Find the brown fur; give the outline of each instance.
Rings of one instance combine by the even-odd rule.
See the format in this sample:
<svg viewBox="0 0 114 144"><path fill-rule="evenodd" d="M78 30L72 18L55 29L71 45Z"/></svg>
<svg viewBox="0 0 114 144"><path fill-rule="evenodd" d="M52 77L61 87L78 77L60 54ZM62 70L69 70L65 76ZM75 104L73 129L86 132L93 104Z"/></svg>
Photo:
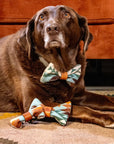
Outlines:
<svg viewBox="0 0 114 144"><path fill-rule="evenodd" d="M84 55L88 45L92 39L92 35L90 33L88 29L87 22L85 18L77 14L75 11L68 7L64 6L58 6L54 7L47 7L37 12L35 16L28 22L26 27L20 30L16 33L0 39L0 112L7 111L21 111L22 113L27 111L33 99L37 97L40 101L46 105L50 106L54 106L58 103L62 103L71 100L73 104L72 111L72 117L82 119L82 121L99 124L105 127L114 127L114 98L90 93L85 91L84 78L86 66L86 59ZM50 62L54 63L56 69L62 72L67 71L73 67L77 64L81 64L81 75L79 79L75 85L69 86L65 81L61 80L56 81L43 84L40 82L40 78L45 68L45 66L40 59L41 56L49 63ZM53 42L52 44L51 41L60 39L58 38L60 33L63 37L65 45L60 41L56 42L56 46L53 46ZM82 53L79 44L82 39L84 42L84 49ZM48 43L46 46L45 38L46 33L48 36ZM43 17L40 21L39 18L43 13Z"/></svg>

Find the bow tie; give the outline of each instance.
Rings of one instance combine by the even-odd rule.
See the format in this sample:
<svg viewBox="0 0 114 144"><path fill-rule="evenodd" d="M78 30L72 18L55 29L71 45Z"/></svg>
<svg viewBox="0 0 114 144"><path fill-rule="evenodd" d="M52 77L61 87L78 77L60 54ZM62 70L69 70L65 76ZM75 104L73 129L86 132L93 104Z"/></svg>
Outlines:
<svg viewBox="0 0 114 144"><path fill-rule="evenodd" d="M73 84L79 79L81 72L81 66L82 65L78 64L73 68L67 72L62 73L59 71L57 71L52 63L50 63L44 71L40 79L40 82L44 83L57 80L59 79L66 80L66 81L69 85Z"/></svg>
<svg viewBox="0 0 114 144"><path fill-rule="evenodd" d="M71 109L71 103L70 101L59 105L54 107L49 107L44 105L36 98L35 98L32 103L30 107L28 112L27 112L22 115L15 118L10 121L11 126L18 128L22 128L22 122L26 121L30 121L33 117L37 117L37 119L41 119L45 117L51 117L55 118L58 122L59 123L64 126L65 125L66 125L67 120L69 117Z"/></svg>

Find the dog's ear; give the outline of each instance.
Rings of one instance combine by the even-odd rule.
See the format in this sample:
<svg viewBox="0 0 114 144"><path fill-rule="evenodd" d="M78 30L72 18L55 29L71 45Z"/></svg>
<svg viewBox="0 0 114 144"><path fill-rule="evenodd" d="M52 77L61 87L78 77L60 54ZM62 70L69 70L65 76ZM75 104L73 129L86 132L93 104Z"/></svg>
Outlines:
<svg viewBox="0 0 114 144"><path fill-rule="evenodd" d="M20 36L18 40L19 45L27 48L26 49L26 50L28 54L28 58L30 59L34 56L35 50L35 48L33 40L33 35L35 22L36 14L34 17L27 22L27 26L22 30Z"/></svg>
<svg viewBox="0 0 114 144"><path fill-rule="evenodd" d="M92 41L93 37L91 33L89 32L87 20L85 17L83 17L76 13L76 14L78 18L79 25L81 29L81 40L85 41L84 42L83 54L84 53L86 52L84 51L87 51L89 43Z"/></svg>
<svg viewBox="0 0 114 144"><path fill-rule="evenodd" d="M32 19L27 22L26 33L26 40L28 45L27 48L28 54L28 58L31 59L32 58L35 51L35 47L33 39L33 35L35 23L36 14Z"/></svg>

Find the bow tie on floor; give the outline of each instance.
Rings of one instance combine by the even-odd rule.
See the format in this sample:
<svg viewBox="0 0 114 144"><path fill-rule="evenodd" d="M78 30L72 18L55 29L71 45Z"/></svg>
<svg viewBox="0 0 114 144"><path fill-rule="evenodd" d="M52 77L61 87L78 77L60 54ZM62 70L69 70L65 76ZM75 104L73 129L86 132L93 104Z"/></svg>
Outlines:
<svg viewBox="0 0 114 144"><path fill-rule="evenodd" d="M81 66L82 65L78 64L73 68L67 72L62 73L59 71L57 71L52 63L50 63L44 71L40 79L40 82L44 83L52 81L55 81L59 79L63 80L67 80L65 81L70 85L75 83L79 78L81 74Z"/></svg>
<svg viewBox="0 0 114 144"><path fill-rule="evenodd" d="M18 116L18 117L11 120L10 121L11 126L15 127L16 128L22 128L22 122L26 121L30 121L33 117L37 117L37 119L41 119L45 117L52 117L56 119L60 125L64 125L62 126L66 125L66 123L69 117L71 110L71 103L70 101L59 105L54 107L49 107L44 105L36 98L35 98L32 103L29 109L29 111L20 116Z"/></svg>

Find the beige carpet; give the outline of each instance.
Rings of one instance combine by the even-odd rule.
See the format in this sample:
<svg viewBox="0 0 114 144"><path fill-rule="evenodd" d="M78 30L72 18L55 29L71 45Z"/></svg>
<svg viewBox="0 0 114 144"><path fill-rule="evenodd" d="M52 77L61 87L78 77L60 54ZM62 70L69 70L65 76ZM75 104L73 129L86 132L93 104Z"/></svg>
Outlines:
<svg viewBox="0 0 114 144"><path fill-rule="evenodd" d="M78 122L68 122L67 126L64 127L55 122L47 122L39 121L39 123L37 124L26 124L26 126L22 129L16 129L12 128L9 124L10 119L14 117L9 117L11 118L1 119L0 122L0 138L2 138L0 144L8 144L9 141L9 144L33 144L114 144L114 129L111 129L103 128L99 126L91 124L85 124Z"/></svg>
<svg viewBox="0 0 114 144"><path fill-rule="evenodd" d="M68 122L67 126L64 127L59 125L57 122L52 122L40 121L36 124L30 124L26 123L24 128L20 129L15 129L10 126L9 123L10 120L15 117L14 114L6 113L3 116L3 113L0 113L0 144L114 144L114 129L109 129L101 127L97 125L92 124L88 124L77 122L68 121ZM108 94L113 95L114 93L114 91L109 92L111 93L103 92L103 93L99 91L99 92L96 93L104 94Z"/></svg>

